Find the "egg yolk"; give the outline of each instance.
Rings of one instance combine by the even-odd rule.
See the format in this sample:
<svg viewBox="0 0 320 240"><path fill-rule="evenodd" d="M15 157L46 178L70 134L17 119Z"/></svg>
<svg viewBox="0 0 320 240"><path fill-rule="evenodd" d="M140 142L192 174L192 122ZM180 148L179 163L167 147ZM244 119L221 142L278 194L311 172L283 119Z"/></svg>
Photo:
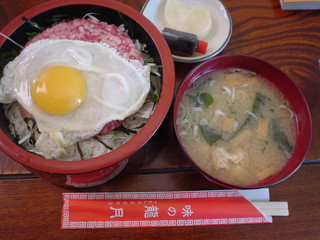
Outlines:
<svg viewBox="0 0 320 240"><path fill-rule="evenodd" d="M86 86L85 82L80 73L76 70L70 67L64 66L54 66L45 69L41 72L35 80L32 86L31 92L32 98L37 106L44 111L51 114L66 114L71 112L78 108L83 101L85 97L86 93Z"/></svg>

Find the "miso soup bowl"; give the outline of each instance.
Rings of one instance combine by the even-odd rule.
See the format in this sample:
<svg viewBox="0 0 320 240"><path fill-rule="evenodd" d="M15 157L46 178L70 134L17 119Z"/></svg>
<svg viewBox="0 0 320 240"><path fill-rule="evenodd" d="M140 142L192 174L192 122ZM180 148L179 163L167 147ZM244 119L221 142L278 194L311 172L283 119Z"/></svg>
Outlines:
<svg viewBox="0 0 320 240"><path fill-rule="evenodd" d="M120 2L111 0L57 0L47 2L30 9L18 16L0 31L10 37L24 47L28 40L26 33L34 31L31 26L23 21L22 17L28 18L44 27L49 27L53 24L49 20L55 18L61 18L58 21L84 17L86 14L91 13L100 20L117 26L124 24L125 28L129 29L132 39L137 39L142 43L146 43L150 56L155 59L156 64L165 66L160 71L162 83L162 87L159 100L153 113L143 128L131 139L123 145L116 149L104 155L90 159L75 161L63 161L47 159L28 152L19 146L10 134L8 127L8 123L1 107L0 114L0 149L11 158L24 166L34 174L49 180L53 183L67 187L90 187L104 183L112 179L118 175L124 175L130 173L140 165L143 158L143 147L161 125L171 105L174 91L174 66L170 50L161 34L153 24L138 11ZM21 51L16 45L0 36L0 53L9 52L13 50Z"/></svg>
<svg viewBox="0 0 320 240"><path fill-rule="evenodd" d="M278 68L264 60L255 57L242 55L226 55L217 57L202 63L194 68L186 77L178 89L174 104L174 126L177 138L183 150L190 160L193 165L204 177L210 181L229 188L248 189L268 187L281 182L293 174L302 164L308 152L311 141L312 133L312 126L310 112L308 106L304 97L299 89L291 79L283 72ZM230 68L236 68L254 72L268 81L281 91L284 96L289 102L291 109L294 113L294 117L296 132L296 143L292 155L288 160L285 166L277 173L254 185L233 185L225 182L208 173L208 172L199 166L197 159L193 159L189 154L186 148L183 144L179 136L176 120L178 116L178 107L185 92L193 86L199 79L203 75L219 70L227 69Z"/></svg>

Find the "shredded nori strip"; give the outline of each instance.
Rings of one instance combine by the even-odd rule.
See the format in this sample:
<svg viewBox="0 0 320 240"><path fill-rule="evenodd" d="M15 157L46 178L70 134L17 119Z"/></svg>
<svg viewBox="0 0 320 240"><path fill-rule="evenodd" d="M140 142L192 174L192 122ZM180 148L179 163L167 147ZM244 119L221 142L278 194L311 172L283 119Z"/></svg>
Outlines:
<svg viewBox="0 0 320 240"><path fill-rule="evenodd" d="M84 160L84 155L80 147L79 141L77 144L76 142L78 152L79 152L81 160Z"/></svg>
<svg viewBox="0 0 320 240"><path fill-rule="evenodd" d="M31 131L36 125L36 121L32 118L25 117L24 120L26 122L28 130Z"/></svg>
<svg viewBox="0 0 320 240"><path fill-rule="evenodd" d="M102 141L102 140L97 136L92 137L108 149L111 150L113 150L113 148L112 148Z"/></svg>
<svg viewBox="0 0 320 240"><path fill-rule="evenodd" d="M116 131L122 132L128 135L132 134L136 134L137 132L137 131L127 128L122 125L118 127L113 130Z"/></svg>

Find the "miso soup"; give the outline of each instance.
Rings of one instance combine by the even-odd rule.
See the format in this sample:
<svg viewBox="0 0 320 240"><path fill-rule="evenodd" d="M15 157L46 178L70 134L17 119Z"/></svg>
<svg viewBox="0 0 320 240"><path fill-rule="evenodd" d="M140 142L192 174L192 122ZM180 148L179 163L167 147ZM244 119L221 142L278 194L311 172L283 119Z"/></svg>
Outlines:
<svg viewBox="0 0 320 240"><path fill-rule="evenodd" d="M217 179L233 185L253 185L277 173L286 163L291 156L295 143L295 129L294 114L288 102L276 87L261 77L252 72L238 69L226 69L212 72L202 77L190 89L186 91L178 108L178 116L177 123L179 136L189 155L207 174Z"/></svg>

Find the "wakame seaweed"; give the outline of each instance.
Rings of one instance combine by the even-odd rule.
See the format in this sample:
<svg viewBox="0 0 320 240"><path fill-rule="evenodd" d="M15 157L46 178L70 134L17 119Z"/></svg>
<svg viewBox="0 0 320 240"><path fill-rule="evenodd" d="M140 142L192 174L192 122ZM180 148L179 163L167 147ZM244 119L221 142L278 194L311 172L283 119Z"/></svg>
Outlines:
<svg viewBox="0 0 320 240"><path fill-rule="evenodd" d="M204 106L207 107L208 107L214 103L214 100L211 94L207 92L202 92L202 93L195 94L197 95L188 94L189 98L192 102L194 102L196 107L200 106L202 103L200 104L199 100L202 101Z"/></svg>
<svg viewBox="0 0 320 240"><path fill-rule="evenodd" d="M287 135L281 130L279 125L277 121L274 119L273 118L271 122L272 130L272 134L273 138L276 142L281 150L286 151L290 153L292 152L293 148L292 144L289 141Z"/></svg>
<svg viewBox="0 0 320 240"><path fill-rule="evenodd" d="M256 114L261 107L264 103L266 99L269 99L266 96L258 92L257 91L254 103L252 107L252 113L255 114Z"/></svg>
<svg viewBox="0 0 320 240"><path fill-rule="evenodd" d="M215 130L207 126L203 125L204 126L200 126L200 131L206 142L211 146L215 143L222 138L222 135L216 132L215 131Z"/></svg>
<svg viewBox="0 0 320 240"><path fill-rule="evenodd" d="M254 114L256 114L258 112L262 105L264 105L265 102L268 98L264 95L258 92L257 91L256 96L254 102L252 106L251 112ZM239 128L232 136L229 140L233 139L252 119L253 117L250 113L249 115L244 122Z"/></svg>
<svg viewBox="0 0 320 240"><path fill-rule="evenodd" d="M200 93L199 96L200 100L203 101L204 105L207 107L208 107L214 103L214 100L211 94L206 92L202 92L204 93Z"/></svg>

